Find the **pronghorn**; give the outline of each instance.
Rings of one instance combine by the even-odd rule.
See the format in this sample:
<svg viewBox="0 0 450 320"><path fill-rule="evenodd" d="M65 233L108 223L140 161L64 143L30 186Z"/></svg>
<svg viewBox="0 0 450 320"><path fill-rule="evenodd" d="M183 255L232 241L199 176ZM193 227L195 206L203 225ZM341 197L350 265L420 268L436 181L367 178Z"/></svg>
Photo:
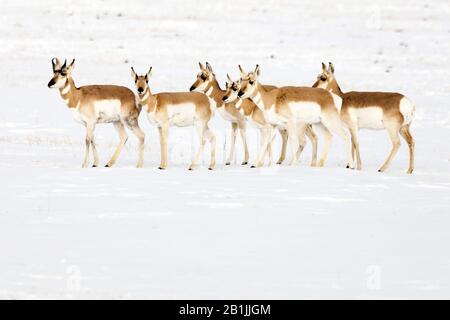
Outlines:
<svg viewBox="0 0 450 320"><path fill-rule="evenodd" d="M208 169L213 170L215 166L216 140L215 136L208 126L213 113L213 102L204 94L193 92L176 92L152 94L148 83L152 70L151 66L148 73L144 75L137 75L132 67L131 74L137 88L139 103L145 112L150 123L158 127L160 137L161 155L161 161L158 169L164 169L168 166L167 153L167 146L169 127L174 126L180 127L193 126L198 130L200 138L200 146L188 170L193 170L197 165L202 155L206 141L209 141L211 148L211 159Z"/></svg>
<svg viewBox="0 0 450 320"><path fill-rule="evenodd" d="M241 88L238 93L238 97L243 98L251 98L259 108L263 111L266 121L274 126L287 129L292 153L291 166L297 162L297 147L299 144L299 136L301 140L299 145L303 148L305 144L304 132L309 124L313 124L323 132L325 142L325 146L319 161L319 166L323 166L327 156L331 142L332 136L331 132L340 136L344 141L346 147L347 161L347 168L354 168L352 156L352 144L350 135L344 128L339 117L339 110L342 102L341 98L323 89L307 87L283 87L269 91L259 84L260 67L257 65L254 71L247 74L241 80Z"/></svg>
<svg viewBox="0 0 450 320"><path fill-rule="evenodd" d="M235 146L237 133L238 129L244 146L244 161L242 165L248 164L249 154L246 139L246 115L239 112L238 108L243 108L247 109L252 108L256 105L249 99L241 100L237 99L231 102L225 102L226 90L221 89L210 64L206 61L206 67L201 63L199 62L200 71L197 75L197 78L190 88L190 91L202 92L215 102L216 108L224 120L231 122L232 128L232 134L230 152L228 159L226 161L226 165L230 165L235 155ZM254 113L253 119L260 130L261 136L264 140L266 135L270 133L269 129L261 114ZM272 151L269 143L264 153L269 155L269 165L272 163ZM288 140L283 138L287 135L282 132L283 142ZM271 86L267 86L268 89L276 88ZM285 149L285 145L283 145L283 150Z"/></svg>
<svg viewBox="0 0 450 320"><path fill-rule="evenodd" d="M86 148L84 161L82 167L88 167L90 146L92 146L94 161L93 167L99 166L99 159L94 139L94 131L97 123L113 123L120 137L120 142L111 158L105 167L110 167L114 165L128 138L125 126L131 130L139 140L139 158L137 164L138 169L143 166L144 143L145 135L139 126L138 121L140 110L137 105L134 93L126 87L110 85L94 85L84 86L77 88L72 77L75 60L74 59L68 67L66 60L63 65L58 58L53 58L52 63L54 75L48 84L48 88L58 88L62 98L69 108L72 110L75 120L84 124L87 130L86 139Z"/></svg>
<svg viewBox="0 0 450 320"><path fill-rule="evenodd" d="M340 96L343 100L341 111L341 119L349 129L352 135L353 145L353 154L356 153L357 167L359 171L362 165L360 155L358 133L358 129L383 129L387 130L393 145L392 149L387 159L378 171L386 171L400 146L399 132L409 145L409 167L407 173L412 173L414 168L414 147L415 143L410 131L410 125L414 117L415 105L406 97L399 93L375 92L351 92L343 93L340 88L334 76L334 67L330 61L328 68L322 62L322 73L318 75L317 80L312 87L322 88Z"/></svg>
<svg viewBox="0 0 450 320"><path fill-rule="evenodd" d="M271 134L272 125L265 120L263 111L259 108L256 105L251 99L241 99L237 97L241 87L241 81L233 81L229 75L227 74L228 79L226 92L223 98L224 102L229 102L237 100L236 105L239 111L245 116L253 121L258 126L264 125L269 132L268 134ZM316 166L317 158L317 137L309 124L306 128L306 134L311 141L312 145L312 153L311 166ZM277 164L281 164L285 160L287 140L288 140L287 130L280 127L278 129L282 138L282 148L279 160L278 159ZM274 86L261 85L268 91L278 88ZM239 69L242 77L246 76L245 72L239 64ZM300 155L302 148L300 145L297 150L297 159ZM241 103L244 101L249 101L252 103ZM269 141L269 151L271 150ZM301 136L298 140L302 141ZM262 139L264 142L264 135ZM262 165L260 162L258 166Z"/></svg>

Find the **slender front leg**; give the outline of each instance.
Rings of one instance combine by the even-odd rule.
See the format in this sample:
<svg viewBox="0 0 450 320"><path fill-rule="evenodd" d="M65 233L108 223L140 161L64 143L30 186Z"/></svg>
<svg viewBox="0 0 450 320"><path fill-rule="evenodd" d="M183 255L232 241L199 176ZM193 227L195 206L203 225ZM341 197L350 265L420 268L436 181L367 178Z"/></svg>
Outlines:
<svg viewBox="0 0 450 320"><path fill-rule="evenodd" d="M158 127L158 129L160 138L161 158L160 164L158 168L158 169L162 170L166 169L168 164L167 153L167 144L168 138L169 126L168 125L164 125L160 127Z"/></svg>
<svg viewBox="0 0 450 320"><path fill-rule="evenodd" d="M246 123L244 122L238 124L239 131L243 145L244 149L244 160L242 163L242 165L247 165L249 160L249 154L247 142L246 137Z"/></svg>
<svg viewBox="0 0 450 320"><path fill-rule="evenodd" d="M362 168L362 163L360 155L359 140L358 133L358 129L355 125L351 125L349 130L350 130L352 142L352 156L355 161L355 158L356 156L357 170L361 170Z"/></svg>
<svg viewBox="0 0 450 320"><path fill-rule="evenodd" d="M301 154L305 147L307 142L306 143L305 133L309 125L305 124L299 124L297 128L298 134L298 139L299 143L296 155L298 161L300 158Z"/></svg>
<svg viewBox="0 0 450 320"><path fill-rule="evenodd" d="M85 142L86 146L85 151L85 156L84 161L82 165L83 168L87 168L88 167L89 157L89 151L91 143L92 143L95 126L95 124L87 124L86 127L86 137Z"/></svg>
<svg viewBox="0 0 450 320"><path fill-rule="evenodd" d="M235 149L237 133L238 128L238 124L234 122L232 122L231 125L232 126L231 139L230 151L229 156L225 164L228 165L230 165L235 156Z"/></svg>
<svg viewBox="0 0 450 320"><path fill-rule="evenodd" d="M253 168L258 167L262 167L264 163L264 160L267 149L270 143L271 138L273 130L273 127L270 125L268 125L266 130L264 130L264 134L262 138L262 143L261 148L259 152L258 159L256 165L250 166Z"/></svg>
<svg viewBox="0 0 450 320"><path fill-rule="evenodd" d="M290 121L287 126L288 137L288 141L290 145L291 149L292 156L290 164L292 166L296 164L298 159L297 158L297 149L299 145L297 126L295 122L294 121Z"/></svg>
<svg viewBox="0 0 450 320"><path fill-rule="evenodd" d="M312 144L312 154L311 163L310 165L314 167L315 166L317 165L317 153L318 147L317 136L313 130L311 125L308 125L306 129L306 134L310 140Z"/></svg>
<svg viewBox="0 0 450 320"><path fill-rule="evenodd" d="M111 158L105 166L106 167L112 167L115 163L122 150L126 143L128 139L128 136L124 127L124 124L121 122L114 122L114 126L119 136L120 141L116 149Z"/></svg>
<svg viewBox="0 0 450 320"><path fill-rule="evenodd" d="M211 154L210 159L210 163L208 167L209 170L213 170L215 168L216 162L216 139L214 134L208 126L207 126L205 131L205 135L208 140L209 141L211 150L210 149Z"/></svg>
<svg viewBox="0 0 450 320"><path fill-rule="evenodd" d="M282 138L282 147L280 157L278 161L277 160L277 164L283 164L281 163L285 160L286 154L287 145L288 137L287 131L284 129L279 129L280 134Z"/></svg>
<svg viewBox="0 0 450 320"><path fill-rule="evenodd" d="M207 140L205 133L206 129L206 124L204 123L196 123L195 125L198 131L200 144L197 152L189 168L189 170L194 170L200 160L203 153L203 150Z"/></svg>

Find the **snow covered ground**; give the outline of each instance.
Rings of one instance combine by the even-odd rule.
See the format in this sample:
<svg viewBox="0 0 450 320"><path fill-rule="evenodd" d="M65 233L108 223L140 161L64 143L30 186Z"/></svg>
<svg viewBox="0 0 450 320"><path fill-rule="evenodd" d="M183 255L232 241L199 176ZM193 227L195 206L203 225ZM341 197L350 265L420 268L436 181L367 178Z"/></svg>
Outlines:
<svg viewBox="0 0 450 320"><path fill-rule="evenodd" d="M448 1L338 1L245 1L238 4L230 1L61 1L2 0L0 23L0 178L0 299L50 298L450 298L450 63L450 6ZM260 63L263 83L281 85L310 85L320 70L320 61L333 61L343 90L390 90L404 93L417 103L417 115L411 130L416 140L416 172L406 176L408 154L405 142L388 172L376 172L391 148L386 132L361 132L361 147L364 168L362 172L346 170L342 145L336 137L325 168L309 168L310 150L308 145L299 166L252 169L239 165L243 153L239 145L235 166L222 166L230 128L217 113L212 126L218 137L218 169L212 172L202 168L192 172L186 171L196 138L191 129L172 130L170 140L171 165L167 171L158 171L159 148L156 131L143 117L140 122L147 135L145 169L133 168L137 158L136 141L132 136L115 168L80 169L83 155L84 128L74 122L57 93L45 87L51 76L51 57L77 58L74 77L77 84L112 83L132 87L130 65L143 72L153 65L152 91L186 91L194 80L198 61L209 61L223 84L227 72L236 78L238 62L248 69ZM102 162L106 163L118 140L111 125L98 126L96 134ZM252 156L256 149L257 133L249 129Z"/></svg>

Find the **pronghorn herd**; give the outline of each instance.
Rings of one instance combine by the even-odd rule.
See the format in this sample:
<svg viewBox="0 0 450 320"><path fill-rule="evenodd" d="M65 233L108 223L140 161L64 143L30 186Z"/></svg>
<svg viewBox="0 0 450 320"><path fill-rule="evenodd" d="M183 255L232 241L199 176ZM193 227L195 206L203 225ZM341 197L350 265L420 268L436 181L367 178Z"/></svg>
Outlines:
<svg viewBox="0 0 450 320"><path fill-rule="evenodd" d="M392 150L379 171L386 170L400 147L400 134L409 145L409 167L407 173L412 173L414 166L414 141L409 129L416 110L414 104L402 94L382 92L342 92L334 75L334 67L330 62L328 66L322 63L322 70L312 87L276 87L259 83L260 69L258 65L252 72L245 72L239 65L240 79L234 82L228 74L225 89L221 88L209 63L199 63L200 70L189 92L152 93L149 84L152 68L145 75L138 75L131 67L131 74L138 94L125 87L110 85L93 85L77 87L72 77L75 60L68 64L52 58L53 76L47 87L59 89L61 97L72 112L75 119L86 127L86 150L82 167L88 167L90 148L94 157L93 167L99 166L99 159L94 139L94 131L97 123L113 123L119 135L120 142L106 166L113 167L128 138L126 127L139 139L138 168L143 166L145 133L139 127L138 118L142 109L150 123L158 128L160 138L161 158L159 169L165 169L168 165L167 147L169 128L173 126L181 127L192 126L199 132L200 144L188 170L195 169L201 158L205 144L209 142L211 151L209 169L214 170L216 163L216 137L208 125L216 110L224 120L230 122L232 131L230 152L225 164L229 166L236 153L236 139L239 132L244 148L244 165L248 164L249 154L246 136L247 122L251 122L260 130L261 142L260 153L251 167L262 167L268 157L268 165L272 164L272 143L277 130L282 138L282 149L277 165L285 160L288 141L291 153L290 165L296 164L305 145L307 136L312 144L311 166L323 166L327 158L333 134L339 136L344 142L348 168L361 170L362 166L360 154L358 133L359 129L386 129L392 142ZM321 133L323 146L318 162L317 157L318 140L313 128Z"/></svg>

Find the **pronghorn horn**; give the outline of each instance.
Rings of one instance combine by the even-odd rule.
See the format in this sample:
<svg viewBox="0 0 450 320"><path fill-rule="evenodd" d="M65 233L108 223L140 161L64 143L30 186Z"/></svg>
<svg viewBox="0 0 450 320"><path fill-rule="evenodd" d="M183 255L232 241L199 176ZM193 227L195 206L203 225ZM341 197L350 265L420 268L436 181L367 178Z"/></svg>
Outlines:
<svg viewBox="0 0 450 320"><path fill-rule="evenodd" d="M211 65L207 62L206 61L206 66L207 70L211 72L212 74L213 72Z"/></svg>
<svg viewBox="0 0 450 320"><path fill-rule="evenodd" d="M230 76L231 75L227 74L227 79L228 79L231 84L233 81Z"/></svg>
<svg viewBox="0 0 450 320"><path fill-rule="evenodd" d="M325 63L322 62L322 71L324 72L328 71L327 70Z"/></svg>
<svg viewBox="0 0 450 320"><path fill-rule="evenodd" d="M56 58L54 58L50 61L52 62L53 71L55 71L56 63Z"/></svg>
<svg viewBox="0 0 450 320"><path fill-rule="evenodd" d="M134 80L138 79L137 78L137 75L133 67L131 67L131 74Z"/></svg>
<svg viewBox="0 0 450 320"><path fill-rule="evenodd" d="M67 62L66 58L63 65L61 68L62 69L66 68Z"/></svg>
<svg viewBox="0 0 450 320"><path fill-rule="evenodd" d="M238 65L239 71L240 69L241 74L246 74L246 73L241 66L242 65Z"/></svg>
<svg viewBox="0 0 450 320"><path fill-rule="evenodd" d="M205 68L201 62L199 62L199 66L201 70L205 70Z"/></svg>
<svg viewBox="0 0 450 320"><path fill-rule="evenodd" d="M260 72L260 68L259 64L257 64L254 71L257 76L259 76Z"/></svg>
<svg viewBox="0 0 450 320"><path fill-rule="evenodd" d="M334 73L334 67L332 63L330 61L329 64L328 71L332 73Z"/></svg>

